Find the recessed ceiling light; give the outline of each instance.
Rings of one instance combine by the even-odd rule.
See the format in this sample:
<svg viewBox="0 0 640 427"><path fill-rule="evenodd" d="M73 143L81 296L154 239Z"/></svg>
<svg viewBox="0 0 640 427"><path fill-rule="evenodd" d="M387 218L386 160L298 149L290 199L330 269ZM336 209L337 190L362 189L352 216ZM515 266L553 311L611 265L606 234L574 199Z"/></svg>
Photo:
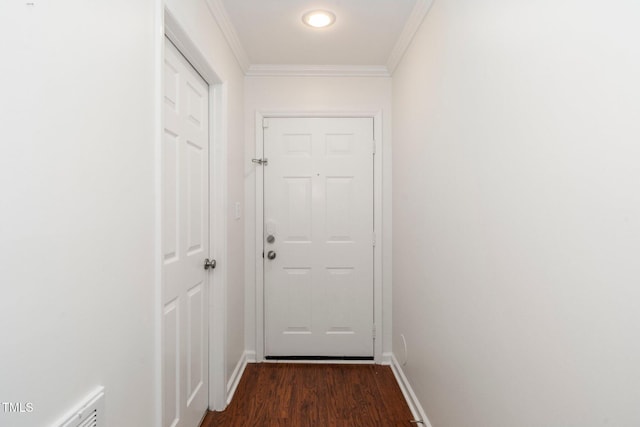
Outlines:
<svg viewBox="0 0 640 427"><path fill-rule="evenodd" d="M308 25L315 28L323 28L332 25L335 21L336 17L333 13L323 10L316 10L305 13L302 18L303 22Z"/></svg>

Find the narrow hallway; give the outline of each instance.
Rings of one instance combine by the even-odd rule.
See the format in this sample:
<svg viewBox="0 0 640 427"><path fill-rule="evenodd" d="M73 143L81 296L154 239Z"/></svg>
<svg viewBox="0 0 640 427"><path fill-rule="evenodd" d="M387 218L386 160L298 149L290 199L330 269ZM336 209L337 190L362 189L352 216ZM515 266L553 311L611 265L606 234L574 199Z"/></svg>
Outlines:
<svg viewBox="0 0 640 427"><path fill-rule="evenodd" d="M222 412L210 412L200 427L244 427L249 426L264 427L338 427L379 426L392 427L411 426L412 416L390 367L377 365L262 363L247 366L231 404Z"/></svg>

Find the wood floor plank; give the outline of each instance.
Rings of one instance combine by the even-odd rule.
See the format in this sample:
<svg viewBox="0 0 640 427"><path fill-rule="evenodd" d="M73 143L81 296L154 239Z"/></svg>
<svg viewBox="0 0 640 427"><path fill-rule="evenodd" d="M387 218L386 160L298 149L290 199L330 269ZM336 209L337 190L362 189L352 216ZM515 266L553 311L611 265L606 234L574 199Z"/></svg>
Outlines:
<svg viewBox="0 0 640 427"><path fill-rule="evenodd" d="M389 427L406 427L414 425L408 422L413 418L390 367L375 365L317 364L277 363L248 364L231 403L225 411L208 413L200 427L368 427L372 426Z"/></svg>

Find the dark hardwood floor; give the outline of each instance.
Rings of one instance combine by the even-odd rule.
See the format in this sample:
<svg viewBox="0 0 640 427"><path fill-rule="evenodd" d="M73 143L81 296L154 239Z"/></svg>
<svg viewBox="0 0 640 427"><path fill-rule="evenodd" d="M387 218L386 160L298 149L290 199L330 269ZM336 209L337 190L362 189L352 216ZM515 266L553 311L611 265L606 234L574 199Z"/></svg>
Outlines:
<svg viewBox="0 0 640 427"><path fill-rule="evenodd" d="M416 426L410 422L412 415L389 366L371 365L264 363L248 365L244 373L231 403L224 412L209 412L200 427L355 427L362 426L398 427Z"/></svg>

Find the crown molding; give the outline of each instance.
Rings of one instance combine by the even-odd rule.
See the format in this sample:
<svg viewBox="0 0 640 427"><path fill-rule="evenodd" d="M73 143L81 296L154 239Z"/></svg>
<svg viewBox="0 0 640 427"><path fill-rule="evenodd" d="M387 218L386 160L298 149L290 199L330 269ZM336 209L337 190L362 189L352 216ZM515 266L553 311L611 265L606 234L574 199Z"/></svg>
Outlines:
<svg viewBox="0 0 640 427"><path fill-rule="evenodd" d="M279 76L312 77L390 77L390 74L386 66L362 66L340 65L282 65L260 64L250 65L246 74L249 77L281 77Z"/></svg>
<svg viewBox="0 0 640 427"><path fill-rule="evenodd" d="M234 26L231 21L221 0L205 0L211 13L218 24L232 51L242 71L246 74L249 68L250 64L249 58L240 41Z"/></svg>
<svg viewBox="0 0 640 427"><path fill-rule="evenodd" d="M434 0L417 0L407 21L387 61L387 65L369 66L335 65L281 65L251 64L249 58L240 41L236 31L221 0L206 0L209 10L218 24L244 74L251 77L280 76L304 76L363 77L388 77L392 75L432 6Z"/></svg>
<svg viewBox="0 0 640 427"><path fill-rule="evenodd" d="M388 73L392 75L402 58L429 11L432 5L434 0L417 0L407 21L391 53L387 62Z"/></svg>

